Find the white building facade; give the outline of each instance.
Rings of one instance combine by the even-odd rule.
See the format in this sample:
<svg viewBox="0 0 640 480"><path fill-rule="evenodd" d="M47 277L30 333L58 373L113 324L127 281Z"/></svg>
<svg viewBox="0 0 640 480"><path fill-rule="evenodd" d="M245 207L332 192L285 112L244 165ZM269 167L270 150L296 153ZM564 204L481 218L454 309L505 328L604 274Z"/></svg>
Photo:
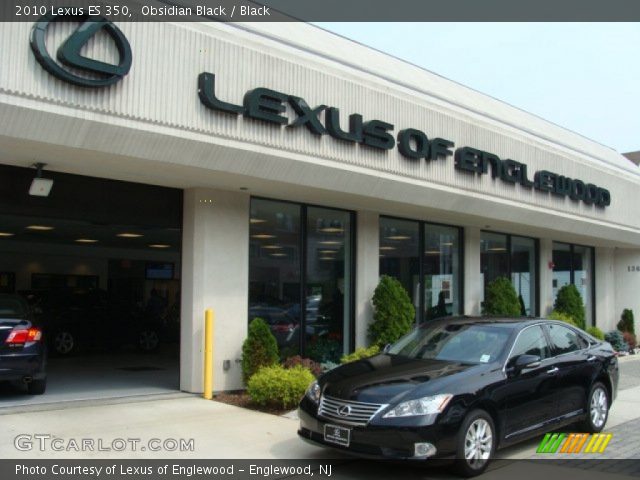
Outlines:
<svg viewBox="0 0 640 480"><path fill-rule="evenodd" d="M556 292L563 284L574 283L585 300L588 323L606 331L614 329L624 307L640 313L640 223L637 208L640 169L614 150L434 74L306 24L122 23L116 25L131 49L131 68L111 85L92 88L72 84L46 70L30 47L32 23L5 23L0 29L0 164L26 167L38 159L54 171L183 189L181 281L181 390L202 391L203 310L215 309L215 390L241 388L240 355L250 317L266 317L282 349L326 361L367 342L367 327L372 317L371 298L381 273L396 276L407 289L421 322L446 314L480 315L486 283L502 275L510 279L519 294L524 315L546 316L552 310ZM115 64L123 59L112 36L103 30L83 46L82 55ZM74 23L56 22L45 28L46 48L52 53L73 33Z"/></svg>

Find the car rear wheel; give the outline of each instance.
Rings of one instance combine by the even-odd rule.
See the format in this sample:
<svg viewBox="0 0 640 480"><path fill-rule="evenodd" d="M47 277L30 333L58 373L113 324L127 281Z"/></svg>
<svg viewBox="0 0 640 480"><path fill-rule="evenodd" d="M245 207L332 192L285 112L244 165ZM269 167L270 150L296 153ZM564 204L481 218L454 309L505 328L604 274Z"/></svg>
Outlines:
<svg viewBox="0 0 640 480"><path fill-rule="evenodd" d="M590 433L599 433L604 427L608 418L609 408L609 396L606 388L601 382L596 382L591 389L591 390L587 399L587 416L582 425L584 431Z"/></svg>
<svg viewBox="0 0 640 480"><path fill-rule="evenodd" d="M66 330L60 330L54 335L54 339L53 343L55 353L61 356L65 356L71 354L77 346L75 337L70 331Z"/></svg>
<svg viewBox="0 0 640 480"><path fill-rule="evenodd" d="M477 409L468 414L463 423L458 434L457 450L455 464L455 468L459 474L468 477L479 475L486 469L495 449L495 445L497 440L493 421L490 415L486 411Z"/></svg>
<svg viewBox="0 0 640 480"><path fill-rule="evenodd" d="M160 341L159 335L157 331L153 329L145 329L140 332L138 340L138 344L141 350L145 352L150 352L154 351L158 348Z"/></svg>
<svg viewBox="0 0 640 480"><path fill-rule="evenodd" d="M28 394L33 395L40 395L45 393L46 387L46 378L42 379L33 380L27 384L27 388Z"/></svg>

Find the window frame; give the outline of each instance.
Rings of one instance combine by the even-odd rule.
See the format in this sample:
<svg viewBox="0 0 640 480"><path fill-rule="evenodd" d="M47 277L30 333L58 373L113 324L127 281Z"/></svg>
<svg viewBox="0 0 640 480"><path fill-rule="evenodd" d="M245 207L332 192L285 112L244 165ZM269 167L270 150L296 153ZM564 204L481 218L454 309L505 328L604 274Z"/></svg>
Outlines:
<svg viewBox="0 0 640 480"><path fill-rule="evenodd" d="M425 248L425 225L431 225L457 229L459 236L459 243L457 251L459 258L459 281L460 309L458 315L465 315L465 293L464 289L465 279L464 257L465 253L465 236L464 227L445 223L429 221L390 215L380 214L378 221L378 236L379 238L380 220L385 219L412 222L418 224L418 243L419 251L418 274L421 286L418 293L418 299L419 307L415 319L415 324L419 325L425 322L425 306L424 277L425 270L424 265L425 256L424 252Z"/></svg>

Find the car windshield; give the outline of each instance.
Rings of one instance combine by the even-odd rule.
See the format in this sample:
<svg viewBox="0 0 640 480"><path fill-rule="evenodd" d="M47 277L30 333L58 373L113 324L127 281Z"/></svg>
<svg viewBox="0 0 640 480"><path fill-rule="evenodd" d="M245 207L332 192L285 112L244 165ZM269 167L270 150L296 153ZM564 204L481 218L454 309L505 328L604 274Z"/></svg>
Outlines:
<svg viewBox="0 0 640 480"><path fill-rule="evenodd" d="M499 358L505 349L510 333L510 328L497 324L439 324L427 325L416 329L391 346L388 353L417 359L432 359L476 364L492 362Z"/></svg>
<svg viewBox="0 0 640 480"><path fill-rule="evenodd" d="M21 317L25 315L27 311L27 307L24 301L18 298L6 297L0 297L0 316L5 318L10 317Z"/></svg>

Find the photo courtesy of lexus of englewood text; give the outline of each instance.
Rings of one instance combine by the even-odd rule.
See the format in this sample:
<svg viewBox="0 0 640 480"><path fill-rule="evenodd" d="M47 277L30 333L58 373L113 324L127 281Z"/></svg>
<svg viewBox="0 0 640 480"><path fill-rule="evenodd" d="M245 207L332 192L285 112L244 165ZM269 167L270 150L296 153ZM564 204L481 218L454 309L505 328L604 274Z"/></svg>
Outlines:
<svg viewBox="0 0 640 480"><path fill-rule="evenodd" d="M0 479L307 479L579 478L603 480L640 477L640 360L634 316L640 315L640 79L640 4L623 0L510 1L506 0L217 0L10 0L0 7Z"/></svg>

